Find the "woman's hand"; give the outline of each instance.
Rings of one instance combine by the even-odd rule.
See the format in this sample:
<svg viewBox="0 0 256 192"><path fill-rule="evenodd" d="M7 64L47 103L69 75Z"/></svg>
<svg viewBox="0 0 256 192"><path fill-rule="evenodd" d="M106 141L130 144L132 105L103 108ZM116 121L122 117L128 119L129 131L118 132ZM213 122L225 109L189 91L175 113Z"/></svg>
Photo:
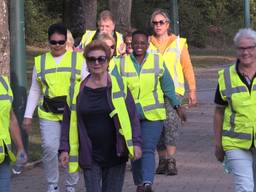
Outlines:
<svg viewBox="0 0 256 192"><path fill-rule="evenodd" d="M23 123L22 124L23 128L27 133L28 134L32 127L32 118L24 118Z"/></svg>
<svg viewBox="0 0 256 192"><path fill-rule="evenodd" d="M68 152L63 152L65 151L61 152L60 157L59 155L59 159L61 166L65 168L66 167L67 167L69 160L69 156Z"/></svg>
<svg viewBox="0 0 256 192"><path fill-rule="evenodd" d="M142 152L141 147L137 146L134 146L134 156L132 160L137 160L141 158L142 154Z"/></svg>
<svg viewBox="0 0 256 192"><path fill-rule="evenodd" d="M218 161L223 162L225 153L222 146L220 145L215 145L215 156Z"/></svg>
<svg viewBox="0 0 256 192"><path fill-rule="evenodd" d="M188 100L189 100L188 103L189 101L188 106L191 107L196 106L197 102L197 99L196 92L194 89L193 91L189 91Z"/></svg>
<svg viewBox="0 0 256 192"><path fill-rule="evenodd" d="M185 108L183 106L179 106L176 110L176 111L182 122L185 122L186 121L186 117Z"/></svg>

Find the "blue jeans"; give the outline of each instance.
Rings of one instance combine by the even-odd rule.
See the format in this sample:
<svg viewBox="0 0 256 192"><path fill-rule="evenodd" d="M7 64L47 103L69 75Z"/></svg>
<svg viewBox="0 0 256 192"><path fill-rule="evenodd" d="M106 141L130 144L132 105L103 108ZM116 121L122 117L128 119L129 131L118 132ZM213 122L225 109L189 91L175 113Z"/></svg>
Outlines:
<svg viewBox="0 0 256 192"><path fill-rule="evenodd" d="M141 124L142 146L142 155L141 159L134 161L132 161L132 169L133 177L135 185L140 185L144 183L149 183L153 184L154 177L155 173L155 154L156 146L159 140L163 127L163 121L151 121L143 120L142 119Z"/></svg>
<svg viewBox="0 0 256 192"><path fill-rule="evenodd" d="M248 150L236 149L234 150L230 150L225 152L227 160L227 163L231 173L233 175L235 188L235 192L256 192L256 187L254 188L256 181L254 174L256 174L255 163L256 157L256 153L255 149L253 150Z"/></svg>
<svg viewBox="0 0 256 192"><path fill-rule="evenodd" d="M0 164L0 192L10 192L10 186L11 174L10 165L10 161L8 157L6 157L4 161Z"/></svg>
<svg viewBox="0 0 256 192"><path fill-rule="evenodd" d="M93 162L91 167L87 169L84 169L84 177L86 189L87 192L121 192L124 181L126 163L125 163L108 168L104 168L100 167L97 163Z"/></svg>

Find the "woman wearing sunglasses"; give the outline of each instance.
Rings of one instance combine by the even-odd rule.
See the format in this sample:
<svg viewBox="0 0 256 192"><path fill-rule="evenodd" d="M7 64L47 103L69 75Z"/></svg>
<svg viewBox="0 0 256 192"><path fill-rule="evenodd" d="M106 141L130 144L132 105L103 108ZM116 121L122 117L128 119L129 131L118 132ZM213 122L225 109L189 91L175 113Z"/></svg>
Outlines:
<svg viewBox="0 0 256 192"><path fill-rule="evenodd" d="M185 92L184 80L184 76L188 84L189 91L188 92L188 106L190 107L195 105L197 101L196 92L196 85L195 78L188 50L187 43L185 38L181 38L169 32L170 26L170 20L168 14L163 9L158 9L154 11L151 17L151 25L153 28L153 34L150 38L150 45L148 51L152 53L159 54L163 56L166 66L170 73L172 77L175 87L176 97L183 101ZM157 147L159 156L159 165L156 171L157 174L177 175L176 161L174 157L176 153L176 145L178 134L178 130L181 126L181 121L174 109L170 105L165 98L165 104L167 111L167 119L164 123L164 128Z"/></svg>
<svg viewBox="0 0 256 192"><path fill-rule="evenodd" d="M83 169L84 173L86 192L121 192L124 180L126 161L130 158L136 160L141 157L141 141L139 121L136 112L136 108L130 92L115 67L110 74L108 71L108 67L111 56L111 51L108 45L104 42L100 40L94 40L86 47L84 53L90 74L81 84L76 84L75 91L75 96L72 100L68 99L68 105L65 109L64 118L62 126L62 132L60 150L60 160L63 167L68 165L70 173L78 171L79 167Z"/></svg>
<svg viewBox="0 0 256 192"><path fill-rule="evenodd" d="M60 190L58 184L59 177L58 158L58 153L62 118L67 95L68 95L72 98L74 93L73 92L75 83L80 81L88 74L82 53L67 51L66 50L67 30L65 26L61 24L52 24L48 30L48 38L50 51L35 58L35 64L32 77L32 84L29 93L23 124L26 131L29 132L32 127L32 120L34 111L38 103L38 112L41 135L43 154L43 162L45 174L48 184L48 188L47 192L59 192ZM66 183L66 192L72 192L76 191L74 186L78 181L78 174L67 174Z"/></svg>

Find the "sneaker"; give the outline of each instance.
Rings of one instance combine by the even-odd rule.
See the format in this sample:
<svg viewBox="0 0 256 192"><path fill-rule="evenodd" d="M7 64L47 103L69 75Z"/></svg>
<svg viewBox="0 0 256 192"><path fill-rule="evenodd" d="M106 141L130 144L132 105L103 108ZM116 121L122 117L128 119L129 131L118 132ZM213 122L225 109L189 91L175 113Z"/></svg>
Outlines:
<svg viewBox="0 0 256 192"><path fill-rule="evenodd" d="M168 163L169 162L165 159L160 159L159 162L159 164L156 170L156 174L165 174L167 169Z"/></svg>
<svg viewBox="0 0 256 192"><path fill-rule="evenodd" d="M166 174L169 175L174 176L172 175L177 175L178 173L176 166L176 160L173 158L169 159L167 161L167 169Z"/></svg>
<svg viewBox="0 0 256 192"><path fill-rule="evenodd" d="M59 192L59 187L55 184L50 184L48 187L48 188L47 192Z"/></svg>
<svg viewBox="0 0 256 192"><path fill-rule="evenodd" d="M137 192L144 192L144 186L137 186L136 191Z"/></svg>
<svg viewBox="0 0 256 192"><path fill-rule="evenodd" d="M75 187L71 186L67 186L66 188L66 192L75 192L75 190L76 192Z"/></svg>
<svg viewBox="0 0 256 192"><path fill-rule="evenodd" d="M152 185L150 184L144 184L144 192L153 192L152 187Z"/></svg>

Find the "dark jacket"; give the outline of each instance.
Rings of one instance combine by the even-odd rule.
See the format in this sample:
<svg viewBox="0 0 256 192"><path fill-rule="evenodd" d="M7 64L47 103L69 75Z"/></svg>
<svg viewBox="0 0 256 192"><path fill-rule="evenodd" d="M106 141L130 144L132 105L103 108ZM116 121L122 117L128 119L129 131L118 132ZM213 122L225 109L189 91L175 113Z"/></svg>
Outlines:
<svg viewBox="0 0 256 192"><path fill-rule="evenodd" d="M78 128L79 146L79 164L81 168L85 168L90 166L92 162L92 149L91 142L87 134L86 128L81 116L81 114L77 113ZM133 138L133 144L137 146L141 146L142 141L141 137L140 124L138 116L136 111L136 107L132 96L129 90L127 90L127 96L125 101L130 119L131 123ZM60 146L59 150L60 152L64 151L69 152L69 140L70 116L71 112L67 105L65 108L62 125ZM116 148L117 156L128 156L128 150L125 143L124 137L119 133L120 125L117 115L114 115L113 119L116 130L117 139L116 140ZM111 90L112 86L110 76L107 83L108 91L108 97L109 105L113 110L114 108L111 97ZM77 97L77 106L79 106L81 94L80 94L84 87L88 79L88 76L81 84L80 88L80 92ZM97 121L97 119L94 120Z"/></svg>

